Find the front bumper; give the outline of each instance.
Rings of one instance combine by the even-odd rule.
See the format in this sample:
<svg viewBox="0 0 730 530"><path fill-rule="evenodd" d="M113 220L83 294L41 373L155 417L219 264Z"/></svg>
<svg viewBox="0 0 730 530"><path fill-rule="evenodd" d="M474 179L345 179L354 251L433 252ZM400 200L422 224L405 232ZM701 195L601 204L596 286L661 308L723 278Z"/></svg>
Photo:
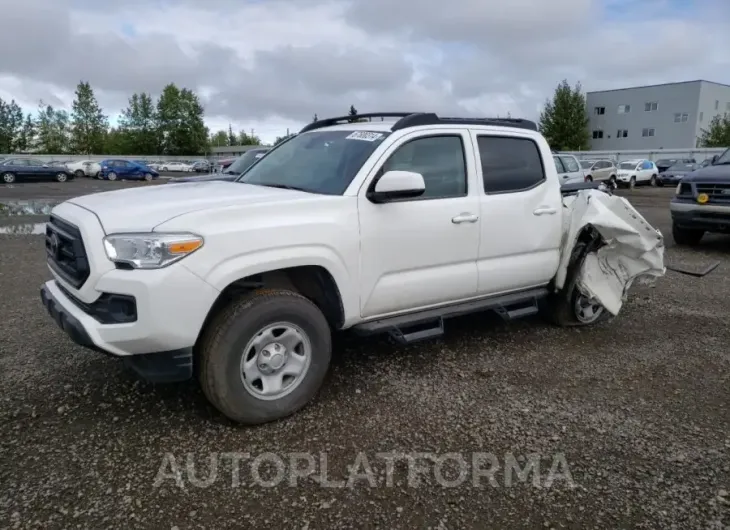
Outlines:
<svg viewBox="0 0 730 530"><path fill-rule="evenodd" d="M711 204L699 204L695 202L683 201L679 201L675 199L670 204L670 208L672 219L674 224L681 228L702 230L710 232L726 233L730 233L730 206Z"/></svg>

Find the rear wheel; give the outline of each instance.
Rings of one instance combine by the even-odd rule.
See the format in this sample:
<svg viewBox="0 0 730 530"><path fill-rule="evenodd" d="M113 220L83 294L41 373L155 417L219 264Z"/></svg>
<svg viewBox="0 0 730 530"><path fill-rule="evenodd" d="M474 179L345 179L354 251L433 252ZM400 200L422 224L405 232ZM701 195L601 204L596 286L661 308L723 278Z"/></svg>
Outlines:
<svg viewBox="0 0 730 530"><path fill-rule="evenodd" d="M629 186L630 189L634 189L636 186L636 177L634 176L630 177Z"/></svg>
<svg viewBox="0 0 730 530"><path fill-rule="evenodd" d="M56 174L55 179L58 182L65 182L68 180L68 176L66 173L60 172Z"/></svg>
<svg viewBox="0 0 730 530"><path fill-rule="evenodd" d="M658 186L657 175L652 175L650 181L650 185L654 187Z"/></svg>
<svg viewBox="0 0 730 530"><path fill-rule="evenodd" d="M574 247L566 278L565 286L561 292L551 294L543 308L544 315L552 323L563 327L576 326L584 326L594 324L611 316L600 303L581 292L576 285L576 278L584 259L582 255L586 247L586 243L580 242Z"/></svg>
<svg viewBox="0 0 730 530"><path fill-rule="evenodd" d="M688 246L695 246L699 244L705 232L704 230L682 228L673 223L672 231L673 239L677 245Z"/></svg>
<svg viewBox="0 0 730 530"><path fill-rule="evenodd" d="M16 177L13 173L9 172L2 174L2 179L5 184L11 184L15 182L16 181Z"/></svg>
<svg viewBox="0 0 730 530"><path fill-rule="evenodd" d="M199 377L204 394L217 409L231 420L244 424L260 424L283 418L299 410L312 400L324 381L331 358L331 331L323 314L311 301L294 292L281 290L255 292L233 301L214 318L205 331L199 345Z"/></svg>
<svg viewBox="0 0 730 530"><path fill-rule="evenodd" d="M150 173L145 173L144 176L144 180L147 181L151 181L153 179L153 175Z"/></svg>
<svg viewBox="0 0 730 530"><path fill-rule="evenodd" d="M84 171L80 170L76 170L75 173L74 173L77 178L81 178L85 176L85 175Z"/></svg>

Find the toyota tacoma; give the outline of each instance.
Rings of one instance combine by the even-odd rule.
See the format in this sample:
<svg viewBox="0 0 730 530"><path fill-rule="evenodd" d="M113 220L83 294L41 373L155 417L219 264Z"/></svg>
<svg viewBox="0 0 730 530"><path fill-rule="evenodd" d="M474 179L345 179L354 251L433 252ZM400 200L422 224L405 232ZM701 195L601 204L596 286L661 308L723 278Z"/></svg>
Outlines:
<svg viewBox="0 0 730 530"><path fill-rule="evenodd" d="M540 313L562 326L590 325L617 313L631 283L637 276L663 276L663 238L625 200L584 185L562 190L549 146L533 122L517 119L446 119L431 113L380 113L319 120L280 144L233 182L214 181L129 189L83 196L64 202L52 210L46 233L47 262L53 278L41 287L41 301L58 325L78 344L120 358L145 378L154 382L177 381L196 376L210 402L228 418L244 424L264 423L289 415L311 401L323 383L330 363L333 330L351 330L359 334L388 333L403 344L442 335L446 317L491 309L507 320Z"/></svg>

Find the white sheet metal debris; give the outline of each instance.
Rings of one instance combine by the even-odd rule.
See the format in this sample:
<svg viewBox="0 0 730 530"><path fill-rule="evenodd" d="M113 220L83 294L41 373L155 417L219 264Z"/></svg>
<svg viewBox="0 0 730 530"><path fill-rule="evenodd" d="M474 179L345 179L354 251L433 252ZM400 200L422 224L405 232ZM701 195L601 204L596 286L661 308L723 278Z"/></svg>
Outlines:
<svg viewBox="0 0 730 530"><path fill-rule="evenodd" d="M606 243L595 252L591 252L585 259L578 275L576 286L585 294L597 300L613 315L618 314L629 288L638 277L648 277L653 279L664 276L666 270L664 264L664 238L659 230L651 226L625 198L594 190L584 190L573 196L565 197L564 204L570 213L564 217L563 250L559 269L556 278L556 287L560 288L564 285L572 250L580 233L587 225L591 225L601 236Z"/></svg>

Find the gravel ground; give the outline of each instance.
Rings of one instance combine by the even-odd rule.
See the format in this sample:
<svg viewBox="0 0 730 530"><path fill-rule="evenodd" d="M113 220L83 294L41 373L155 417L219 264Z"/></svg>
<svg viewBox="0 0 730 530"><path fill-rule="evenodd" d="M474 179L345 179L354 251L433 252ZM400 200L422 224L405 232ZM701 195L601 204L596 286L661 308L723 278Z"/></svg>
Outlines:
<svg viewBox="0 0 730 530"><path fill-rule="evenodd" d="M289 420L254 428L234 427L212 409L194 383L155 387L138 381L116 361L74 346L46 315L38 301L38 287L47 277L41 237L32 235L0 236L0 426L0 528L433 528L730 528L730 326L730 237L708 237L699 250L676 249L668 235L667 263L700 269L716 260L721 267L702 280L670 272L654 286L637 285L619 317L589 329L558 329L535 319L505 324L491 317L473 316L448 322L446 338L403 348L380 338L357 340L346 336L339 343L327 383L315 402ZM643 189L626 192L649 221L669 235L668 189ZM82 183L46 185L38 197L62 197ZM24 185L0 190L0 199L31 197ZM412 455L412 464L399 455L390 469L388 454ZM415 453L427 453L443 459L431 464ZM237 484L231 462L241 457ZM17 216L5 224L42 219ZM137 184L100 183L106 188ZM282 474L271 464L281 458ZM350 488L334 484L351 478ZM459 466L467 474L459 485Z"/></svg>

